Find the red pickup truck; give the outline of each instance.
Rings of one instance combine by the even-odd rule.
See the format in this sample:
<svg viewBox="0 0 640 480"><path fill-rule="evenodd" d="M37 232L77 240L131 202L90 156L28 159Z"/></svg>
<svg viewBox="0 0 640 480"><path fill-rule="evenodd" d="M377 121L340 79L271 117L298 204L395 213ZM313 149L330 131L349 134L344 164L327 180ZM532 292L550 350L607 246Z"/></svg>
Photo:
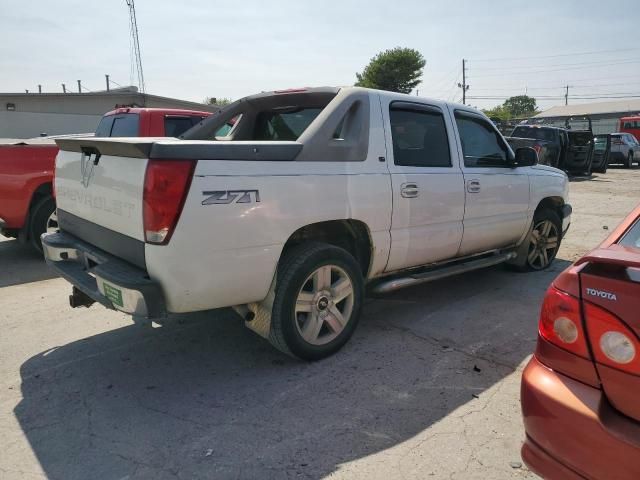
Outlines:
<svg viewBox="0 0 640 480"><path fill-rule="evenodd" d="M54 140L61 137L47 137L25 140L0 140L0 234L30 243L41 252L40 235L48 230L57 229L54 195L52 184L55 160L58 150ZM100 137L177 137L212 113L210 112L173 109L147 108L119 108L104 114L93 136Z"/></svg>

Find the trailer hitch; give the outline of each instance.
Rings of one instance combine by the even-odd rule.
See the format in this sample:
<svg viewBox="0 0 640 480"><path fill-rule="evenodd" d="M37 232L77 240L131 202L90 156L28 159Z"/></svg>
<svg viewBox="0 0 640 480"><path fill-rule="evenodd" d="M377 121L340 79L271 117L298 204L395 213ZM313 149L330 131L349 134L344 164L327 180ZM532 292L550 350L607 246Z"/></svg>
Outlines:
<svg viewBox="0 0 640 480"><path fill-rule="evenodd" d="M72 293L69 297L69 303L72 308L86 307L90 307L95 301L90 297L80 290L74 286L72 288Z"/></svg>

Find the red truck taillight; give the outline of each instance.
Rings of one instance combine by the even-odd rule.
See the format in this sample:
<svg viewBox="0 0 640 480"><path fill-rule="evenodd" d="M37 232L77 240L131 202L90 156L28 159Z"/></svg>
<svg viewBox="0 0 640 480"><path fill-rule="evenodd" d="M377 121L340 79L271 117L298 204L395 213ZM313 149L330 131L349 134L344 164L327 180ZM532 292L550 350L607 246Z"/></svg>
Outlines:
<svg viewBox="0 0 640 480"><path fill-rule="evenodd" d="M145 238L147 243L158 244L164 244L168 243L174 230L183 207L191 182L196 162L189 160L149 160L146 171L145 177L143 199L143 218Z"/></svg>

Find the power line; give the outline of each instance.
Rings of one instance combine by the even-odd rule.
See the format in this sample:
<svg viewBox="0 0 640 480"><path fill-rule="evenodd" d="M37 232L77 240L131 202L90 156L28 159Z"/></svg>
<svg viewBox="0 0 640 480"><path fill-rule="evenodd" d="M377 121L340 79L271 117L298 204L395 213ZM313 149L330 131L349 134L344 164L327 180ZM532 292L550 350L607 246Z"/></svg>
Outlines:
<svg viewBox="0 0 640 480"><path fill-rule="evenodd" d="M617 62L613 62L604 64L583 66L568 67L555 69L549 69L534 71L529 71L509 72L510 75L529 75L542 73L546 73L570 70L576 70L594 68L609 66L613 66L627 64L633 64L640 63L640 60L631 60L633 61ZM498 76L504 76L504 72L499 73L475 75L471 78L480 78Z"/></svg>
<svg viewBox="0 0 640 480"><path fill-rule="evenodd" d="M608 59L608 60L585 62L562 63L543 65L525 65L501 67L480 67L475 69L483 72L486 71L494 71L499 70L501 71L518 69L539 68L557 67L576 66L596 66L605 65L611 63L614 59ZM636 63L640 60L636 58L621 58L614 61L619 64L628 63Z"/></svg>
<svg viewBox="0 0 640 480"><path fill-rule="evenodd" d="M518 60L540 59L545 58L554 58L574 56L590 55L594 55L606 53L636 51L640 50L640 48L627 48L623 49L616 49L593 51L570 53L559 54L538 56L516 57L488 58L490 59L472 59L472 61L477 62L509 61Z"/></svg>

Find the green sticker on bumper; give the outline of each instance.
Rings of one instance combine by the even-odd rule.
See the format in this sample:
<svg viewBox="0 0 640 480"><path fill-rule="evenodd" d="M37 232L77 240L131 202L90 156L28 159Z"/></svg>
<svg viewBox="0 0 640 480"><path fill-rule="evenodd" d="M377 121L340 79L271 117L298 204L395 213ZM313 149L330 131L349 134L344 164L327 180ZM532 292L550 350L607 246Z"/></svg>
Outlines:
<svg viewBox="0 0 640 480"><path fill-rule="evenodd" d="M105 295L107 299L108 299L114 304L118 306L123 307L123 303L122 294L121 290L110 285L104 282L103 281L103 286Z"/></svg>

